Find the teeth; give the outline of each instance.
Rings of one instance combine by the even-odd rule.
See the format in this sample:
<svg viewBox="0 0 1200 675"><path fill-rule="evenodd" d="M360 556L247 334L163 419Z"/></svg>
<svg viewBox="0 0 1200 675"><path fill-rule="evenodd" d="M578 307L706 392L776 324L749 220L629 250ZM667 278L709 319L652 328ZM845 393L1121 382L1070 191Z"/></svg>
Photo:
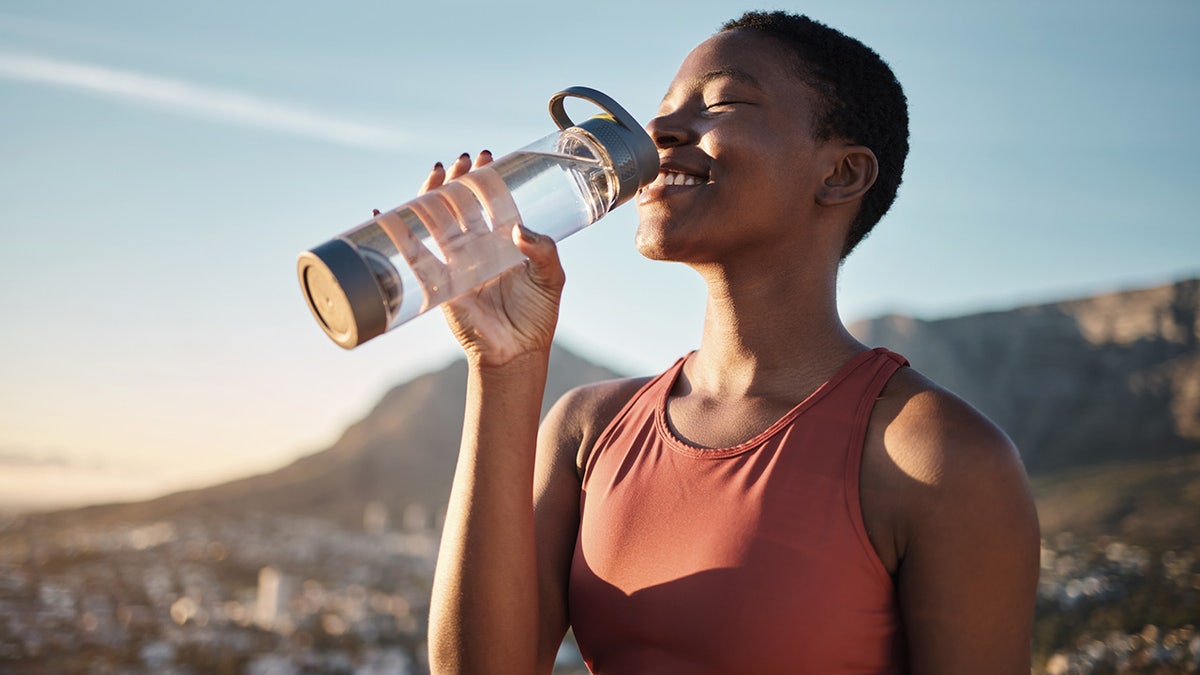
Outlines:
<svg viewBox="0 0 1200 675"><path fill-rule="evenodd" d="M695 176L687 174L672 172L667 172L663 174L663 183L668 186L681 185L690 186L700 184L701 180Z"/></svg>

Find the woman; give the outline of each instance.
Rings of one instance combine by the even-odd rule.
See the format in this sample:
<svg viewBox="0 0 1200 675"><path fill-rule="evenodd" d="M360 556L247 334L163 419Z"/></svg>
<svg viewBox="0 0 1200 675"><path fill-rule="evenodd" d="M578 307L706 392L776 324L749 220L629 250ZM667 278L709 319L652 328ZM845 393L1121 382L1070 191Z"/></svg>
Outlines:
<svg viewBox="0 0 1200 675"><path fill-rule="evenodd" d="M445 309L470 365L467 414L435 582L430 631L431 664L439 672L548 673L568 625L594 673L1027 673L1040 541L1035 513L1019 456L1005 435L971 407L908 367L902 356L860 344L845 330L836 308L839 265L894 201L907 149L907 113L903 93L883 60L859 42L812 20L782 13L750 13L730 23L687 55L648 130L660 151L661 176L639 194L637 246L644 256L691 265L708 284L708 304L699 348L657 377L608 382L576 389L559 401L538 430L539 408L564 276L551 240L521 231L517 243L530 262ZM425 190L470 169L466 155L447 170L435 169Z"/></svg>

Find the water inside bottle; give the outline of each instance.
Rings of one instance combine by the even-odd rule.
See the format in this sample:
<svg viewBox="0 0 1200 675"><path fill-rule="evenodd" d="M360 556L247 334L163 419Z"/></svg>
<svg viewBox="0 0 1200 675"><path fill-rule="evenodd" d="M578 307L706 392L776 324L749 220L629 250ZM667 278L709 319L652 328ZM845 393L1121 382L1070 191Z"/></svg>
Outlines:
<svg viewBox="0 0 1200 675"><path fill-rule="evenodd" d="M522 222L530 229L558 240L588 225L605 214L615 198L615 187L599 159L555 153L520 151L473 171L389 212L345 235L362 252L370 267L386 300L389 328L406 321L439 304L475 289L493 276L525 260L512 241L512 228Z"/></svg>

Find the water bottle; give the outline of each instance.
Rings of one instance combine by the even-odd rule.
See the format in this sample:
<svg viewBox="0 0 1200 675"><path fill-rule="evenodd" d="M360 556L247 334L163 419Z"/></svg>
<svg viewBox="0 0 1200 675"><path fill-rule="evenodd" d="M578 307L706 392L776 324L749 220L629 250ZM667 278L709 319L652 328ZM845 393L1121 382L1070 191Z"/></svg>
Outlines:
<svg viewBox="0 0 1200 675"><path fill-rule="evenodd" d="M335 343L349 349L398 326L436 306L471 290L525 259L512 241L512 229L519 224L558 241L592 224L655 179L659 166L656 146L641 126L611 98L593 89L572 86L549 99L550 114L560 130L376 217L299 256L298 275L304 296L317 322ZM565 111L564 100L570 96L589 101L605 111L576 125Z"/></svg>

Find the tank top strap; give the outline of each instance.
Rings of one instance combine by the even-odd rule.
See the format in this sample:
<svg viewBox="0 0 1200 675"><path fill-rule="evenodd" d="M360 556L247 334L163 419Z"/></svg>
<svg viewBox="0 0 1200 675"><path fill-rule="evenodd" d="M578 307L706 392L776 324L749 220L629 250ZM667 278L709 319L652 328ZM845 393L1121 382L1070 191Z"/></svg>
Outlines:
<svg viewBox="0 0 1200 675"><path fill-rule="evenodd" d="M593 444L588 454L586 464L583 471L582 482L586 486L596 457L601 453L597 452L606 447L622 423L631 416L647 414L647 410L652 417L657 401L665 397L666 393L661 389L671 387L684 364L694 351L677 359L671 367L647 381L625 402L619 411L609 422Z"/></svg>
<svg viewBox="0 0 1200 675"><path fill-rule="evenodd" d="M908 361L902 356L883 347L877 347L860 353L845 364L842 369L815 393L813 398L822 398L821 402L826 408L833 407L837 409L837 417L857 426L859 422L865 421L862 415L869 415L871 407L888 378L899 368L908 365Z"/></svg>
<svg viewBox="0 0 1200 675"><path fill-rule="evenodd" d="M872 350L889 358L900 366L906 366L910 364L906 358L899 354L882 347L878 347ZM894 372L894 368L893 370L890 372Z"/></svg>
<svg viewBox="0 0 1200 675"><path fill-rule="evenodd" d="M854 413L854 424L856 428L865 433L865 427L874 405L886 383L898 369L909 365L908 361L902 356L885 348L879 347L872 350L874 356L869 362L869 366L860 373L856 373L857 379L861 382L860 397Z"/></svg>
<svg viewBox="0 0 1200 675"><path fill-rule="evenodd" d="M910 366L907 358L884 348L874 348L875 357L853 414L850 439L846 446L845 473L844 479L846 504L856 535L868 558L877 571L885 575L888 573L870 541L862 514L860 477L867 429L874 406L886 384L899 368Z"/></svg>

